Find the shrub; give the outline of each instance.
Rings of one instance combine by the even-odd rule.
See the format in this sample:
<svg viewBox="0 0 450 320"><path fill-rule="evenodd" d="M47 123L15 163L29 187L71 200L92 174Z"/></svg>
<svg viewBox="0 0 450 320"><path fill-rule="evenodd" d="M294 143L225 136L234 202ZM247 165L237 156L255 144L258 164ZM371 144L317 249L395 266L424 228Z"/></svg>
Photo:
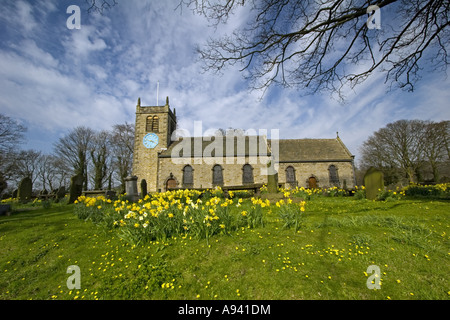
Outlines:
<svg viewBox="0 0 450 320"><path fill-rule="evenodd" d="M408 186L404 188L404 192L406 196L411 197L421 197L442 198L446 199L450 198L450 182L445 184L429 185L417 185L413 184Z"/></svg>
<svg viewBox="0 0 450 320"><path fill-rule="evenodd" d="M354 198L358 200L366 199L366 196L365 189L356 189L356 191L352 191L354 194Z"/></svg>
<svg viewBox="0 0 450 320"><path fill-rule="evenodd" d="M298 204L291 203L288 198L288 203L284 205L284 200L281 200L276 203L276 205L279 209L278 215L284 223L283 228L293 228L296 233L301 227L303 220L303 213L305 210L305 202L303 201Z"/></svg>
<svg viewBox="0 0 450 320"><path fill-rule="evenodd" d="M376 200L383 201L393 201L400 200L404 195L404 191L400 191L398 187L395 191L386 189L384 190L380 190L377 196Z"/></svg>

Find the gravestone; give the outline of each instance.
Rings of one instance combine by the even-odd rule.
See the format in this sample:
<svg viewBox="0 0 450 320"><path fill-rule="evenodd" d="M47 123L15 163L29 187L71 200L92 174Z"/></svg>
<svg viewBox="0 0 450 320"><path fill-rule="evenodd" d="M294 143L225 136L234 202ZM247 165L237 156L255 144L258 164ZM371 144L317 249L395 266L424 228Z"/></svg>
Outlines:
<svg viewBox="0 0 450 320"><path fill-rule="evenodd" d="M268 165L267 172L268 176L267 185L268 193L272 194L273 193L277 193L278 191L278 172L271 166L271 162L269 162Z"/></svg>
<svg viewBox="0 0 450 320"><path fill-rule="evenodd" d="M110 200L116 200L116 192L112 190L106 190L105 193L105 199Z"/></svg>
<svg viewBox="0 0 450 320"><path fill-rule="evenodd" d="M371 200L375 200L380 189L383 190L384 188L384 176L382 172L377 169L373 167L372 167L370 168L369 168L364 176L364 181L366 196L367 199Z"/></svg>
<svg viewBox="0 0 450 320"><path fill-rule="evenodd" d="M268 181L267 185L268 193L277 193L278 191L278 174L276 173L277 174L272 174L268 175Z"/></svg>
<svg viewBox="0 0 450 320"><path fill-rule="evenodd" d="M17 196L20 202L26 202L31 200L32 194L32 181L30 177L24 177L20 182L18 188Z"/></svg>
<svg viewBox="0 0 450 320"><path fill-rule="evenodd" d="M70 193L69 200L69 204L74 203L78 198L78 197L82 195L83 177L81 174L77 174L71 178L71 181L69 193Z"/></svg>
<svg viewBox="0 0 450 320"><path fill-rule="evenodd" d="M49 194L47 190L45 189L44 189L40 191L38 195L38 198L42 200L47 200L48 198L48 194Z"/></svg>
<svg viewBox="0 0 450 320"><path fill-rule="evenodd" d="M139 179L135 176L127 176L129 177L125 178L125 189L127 201L128 200L132 202L135 202L139 200L139 195L137 189L137 179Z"/></svg>
<svg viewBox="0 0 450 320"><path fill-rule="evenodd" d="M0 216L4 215L8 216L11 214L12 208L11 210L11 205L9 204L0 204Z"/></svg>
<svg viewBox="0 0 450 320"><path fill-rule="evenodd" d="M65 197L66 193L66 189L65 186L61 186L61 187L57 189L56 194L56 202L58 202Z"/></svg>
<svg viewBox="0 0 450 320"><path fill-rule="evenodd" d="M141 188L141 198L144 199L148 192L147 191L147 183L145 179L142 179L140 184Z"/></svg>

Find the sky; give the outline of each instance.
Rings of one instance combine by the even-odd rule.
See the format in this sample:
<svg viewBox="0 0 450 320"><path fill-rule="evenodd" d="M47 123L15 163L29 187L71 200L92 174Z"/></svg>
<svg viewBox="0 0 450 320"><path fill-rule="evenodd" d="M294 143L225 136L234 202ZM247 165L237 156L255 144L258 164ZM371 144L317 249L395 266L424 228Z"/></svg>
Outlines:
<svg viewBox="0 0 450 320"><path fill-rule="evenodd" d="M170 100L170 107L176 109L179 127L193 134L194 121L202 121L203 130L214 128L235 128L259 130L279 130L279 137L285 139L318 138L336 138L336 131L358 162L361 144L374 132L392 122L403 119L416 119L438 121L450 119L450 82L445 73L425 72L412 93L398 89L389 90L389 84L385 84L383 74L376 73L354 90L346 89L346 99L344 104L328 93L307 94L298 90L273 87L265 92L249 90L248 84L237 68L229 67L221 74L205 73L195 49L197 45L205 44L208 39L229 33L247 21L245 11L236 13L223 27L215 28L204 18L187 9L176 9L179 0L119 0L117 5L101 14L88 12L85 0L47 0L43 1L1 0L0 8L0 112L18 121L27 128L23 149L33 149L52 154L54 142L78 126L85 126L98 130L110 130L114 124L134 123L137 98L145 106L164 105L167 95ZM78 5L81 10L80 29L69 29L66 22L73 12L67 13L69 5Z"/></svg>

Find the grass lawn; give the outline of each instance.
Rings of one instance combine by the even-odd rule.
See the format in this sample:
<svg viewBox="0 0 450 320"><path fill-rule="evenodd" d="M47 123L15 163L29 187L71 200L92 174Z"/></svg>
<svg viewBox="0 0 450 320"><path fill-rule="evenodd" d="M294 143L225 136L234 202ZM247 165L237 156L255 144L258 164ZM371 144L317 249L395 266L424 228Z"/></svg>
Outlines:
<svg viewBox="0 0 450 320"><path fill-rule="evenodd" d="M0 299L218 299L289 299L431 299L448 300L450 296L449 266L450 202L421 200L371 201L340 197L334 198L320 197L307 201L303 223L298 233L291 229L284 229L273 204L264 211L265 226L252 229L244 228L229 235L214 235L209 241L180 236L162 241L152 241L136 247L119 238L117 232L77 218L73 211L73 205L53 205L49 208L22 208L9 217L0 217ZM69 275L66 268L74 264L80 268L81 288L69 290L66 283ZM367 284L369 277L381 284L379 289L368 289ZM380 278L367 268L372 265L379 266Z"/></svg>

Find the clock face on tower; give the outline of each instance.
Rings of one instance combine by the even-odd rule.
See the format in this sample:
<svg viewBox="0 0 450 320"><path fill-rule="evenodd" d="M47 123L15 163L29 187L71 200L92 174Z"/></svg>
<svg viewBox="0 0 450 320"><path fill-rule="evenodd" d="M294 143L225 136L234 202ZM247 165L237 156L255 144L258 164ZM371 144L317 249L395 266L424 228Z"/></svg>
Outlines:
<svg viewBox="0 0 450 320"><path fill-rule="evenodd" d="M149 133L144 136L143 141L144 146L147 148L153 149L154 148L158 145L159 141L159 137L154 133Z"/></svg>

